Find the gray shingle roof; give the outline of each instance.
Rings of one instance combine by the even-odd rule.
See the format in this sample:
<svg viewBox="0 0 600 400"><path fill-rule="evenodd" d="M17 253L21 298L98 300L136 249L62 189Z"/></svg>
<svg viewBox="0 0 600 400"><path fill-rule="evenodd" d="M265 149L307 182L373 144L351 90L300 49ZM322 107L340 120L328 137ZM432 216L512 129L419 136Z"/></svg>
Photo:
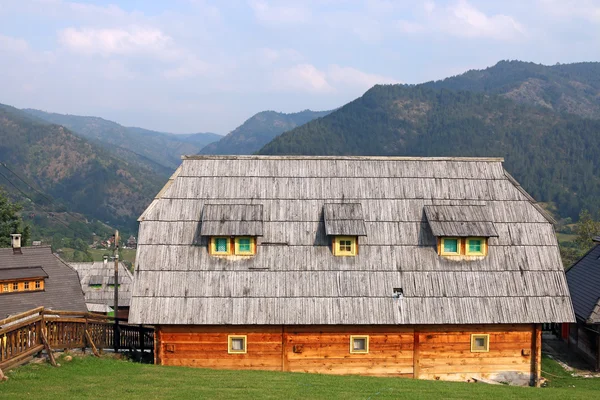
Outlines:
<svg viewBox="0 0 600 400"><path fill-rule="evenodd" d="M553 226L505 173L501 159L348 157L319 157L207 156L185 158L182 165L140 219L134 290L129 318L132 323L165 324L460 324L564 322L573 320L573 313ZM477 260L450 260L436 255L436 240L424 212L425 206L485 206L486 221L493 224L498 237L490 237L488 257ZM262 205L263 237L258 239L256 257L215 257L208 254L205 238L197 237L203 210L208 203ZM323 212L326 204L360 204L366 236L359 238L360 251L356 257L334 257L331 253ZM393 288L403 288L404 298L392 299Z"/></svg>
<svg viewBox="0 0 600 400"><path fill-rule="evenodd" d="M325 227L325 231L327 235L338 235L361 236L367 236L361 203L352 203L342 204L332 203L330 204L325 204L323 208Z"/></svg>
<svg viewBox="0 0 600 400"><path fill-rule="evenodd" d="M430 205L424 207L425 213L434 237L467 237L471 236L480 237L499 237L486 206L480 205L457 205L453 206L445 205Z"/></svg>
<svg viewBox="0 0 600 400"><path fill-rule="evenodd" d="M575 313L578 318L591 323L600 323L600 245L597 245L570 268L567 270L566 275Z"/></svg>
<svg viewBox="0 0 600 400"><path fill-rule="evenodd" d="M206 204L203 208L202 212L201 229L200 236L263 236L263 214L262 205L258 204Z"/></svg>
<svg viewBox="0 0 600 400"><path fill-rule="evenodd" d="M11 280L31 278L43 278L48 277L47 273L39 266L35 266L31 267L9 268L0 268L0 280Z"/></svg>
<svg viewBox="0 0 600 400"><path fill-rule="evenodd" d="M98 305L114 307L114 286L109 286L114 284L114 262L108 262L106 266L102 261L98 262L71 263L71 266L78 271L82 289L85 294L85 300L88 304L94 304L97 306L88 307L89 312L99 309ZM133 285L133 276L123 263L119 263L119 307L126 307L130 305L132 287ZM98 285L101 284L102 288L95 288L89 285Z"/></svg>
<svg viewBox="0 0 600 400"><path fill-rule="evenodd" d="M0 271L8 269L36 266L40 266L48 276L45 280L45 290L40 292L28 292L0 295L0 318L29 310L41 306L52 309L58 310L87 311L77 272L57 257L52 254L50 247L42 246L22 247L22 254L13 254L12 248L0 248Z"/></svg>

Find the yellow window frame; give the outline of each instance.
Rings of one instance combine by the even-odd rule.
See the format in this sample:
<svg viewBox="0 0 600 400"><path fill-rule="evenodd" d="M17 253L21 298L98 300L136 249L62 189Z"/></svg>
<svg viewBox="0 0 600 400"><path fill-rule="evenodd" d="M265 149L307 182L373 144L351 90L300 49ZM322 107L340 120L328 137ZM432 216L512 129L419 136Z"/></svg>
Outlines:
<svg viewBox="0 0 600 400"><path fill-rule="evenodd" d="M442 239L441 237L440 250L440 255L450 255L454 256L457 255L461 255L461 249L462 243L461 238L457 237L443 237ZM444 249L445 241L448 240L456 240L457 242L457 252L446 252Z"/></svg>
<svg viewBox="0 0 600 400"><path fill-rule="evenodd" d="M230 237L218 236L212 236L210 242L210 254L219 255L230 255L231 253ZM227 240L227 251L223 252L221 252L217 251L217 239L223 239Z"/></svg>
<svg viewBox="0 0 600 400"><path fill-rule="evenodd" d="M357 237L353 236L335 236L333 242L333 248L335 256L356 256L357 252ZM343 241L350 241L350 245L351 249L350 251L345 250L341 250L341 245L339 244Z"/></svg>
<svg viewBox="0 0 600 400"><path fill-rule="evenodd" d="M489 334L472 334L471 337L471 352L478 353L489 352ZM475 342L479 339L484 339L484 346L482 347L478 346Z"/></svg>
<svg viewBox="0 0 600 400"><path fill-rule="evenodd" d="M368 354L369 352L369 336L367 335L351 335L350 338L350 353L353 354ZM355 340L364 340L365 342L365 348L361 350L356 350L354 347Z"/></svg>
<svg viewBox="0 0 600 400"><path fill-rule="evenodd" d="M234 250L236 255L254 255L256 252L256 242L254 237L242 236L240 237L236 237L235 240L235 248ZM242 239L249 239L250 241L250 251L241 251L240 248L240 240L244 240Z"/></svg>
<svg viewBox="0 0 600 400"><path fill-rule="evenodd" d="M231 354L246 354L247 352L247 335L228 335L228 353ZM243 350L234 350L233 347L233 341L235 340L239 340L239 339L243 340Z"/></svg>
<svg viewBox="0 0 600 400"><path fill-rule="evenodd" d="M486 238L482 237L470 237L466 239L465 248L466 255L481 256L485 256L487 253L487 242ZM479 252L471 252L469 249L469 242L472 240L476 240L481 241L481 251Z"/></svg>

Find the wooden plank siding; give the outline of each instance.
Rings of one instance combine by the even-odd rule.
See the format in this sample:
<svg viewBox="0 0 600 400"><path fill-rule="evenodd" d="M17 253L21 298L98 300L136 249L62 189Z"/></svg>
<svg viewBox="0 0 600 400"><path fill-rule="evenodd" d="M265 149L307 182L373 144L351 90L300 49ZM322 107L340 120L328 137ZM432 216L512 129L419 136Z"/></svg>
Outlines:
<svg viewBox="0 0 600 400"><path fill-rule="evenodd" d="M333 374L350 374L412 377L420 379L433 379L467 381L481 378L494 379L521 384L528 384L539 370L537 354L537 333L535 324L499 325L447 325L427 326L357 325L283 326L265 325L239 326L165 325L157 327L157 363L164 365L178 365L222 369L254 369ZM247 335L247 352L243 354L228 354L228 335ZM350 335L369 335L369 352L365 354L350 354ZM471 352L471 334L489 334L489 352Z"/></svg>

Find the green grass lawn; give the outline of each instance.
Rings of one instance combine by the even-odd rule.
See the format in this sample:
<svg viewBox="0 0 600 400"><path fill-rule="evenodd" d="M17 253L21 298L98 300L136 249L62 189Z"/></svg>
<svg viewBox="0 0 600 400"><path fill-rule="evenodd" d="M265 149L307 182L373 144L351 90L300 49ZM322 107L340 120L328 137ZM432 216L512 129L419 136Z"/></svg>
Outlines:
<svg viewBox="0 0 600 400"><path fill-rule="evenodd" d="M89 252L93 257L94 261L102 261L105 254L112 256L112 250L102 249L90 249ZM129 261L134 264L136 253L136 249L121 249L121 254L122 256L121 261Z"/></svg>
<svg viewBox="0 0 600 400"><path fill-rule="evenodd" d="M560 243L565 242L574 242L578 235L574 234L568 234L557 232L556 235Z"/></svg>
<svg viewBox="0 0 600 400"><path fill-rule="evenodd" d="M574 378L562 370L560 366L550 359L544 359L543 369L548 373L549 388L526 388L467 383L456 383L395 378L384 378L253 371L235 371L153 366L106 358L89 357L76 357L70 362L59 360L63 367L53 368L46 364L32 364L8 373L9 381L0 384L0 398L16 398L55 399L59 398L160 399L164 398L181 399L409 399L545 399L594 399L600 392L600 378L594 379Z"/></svg>

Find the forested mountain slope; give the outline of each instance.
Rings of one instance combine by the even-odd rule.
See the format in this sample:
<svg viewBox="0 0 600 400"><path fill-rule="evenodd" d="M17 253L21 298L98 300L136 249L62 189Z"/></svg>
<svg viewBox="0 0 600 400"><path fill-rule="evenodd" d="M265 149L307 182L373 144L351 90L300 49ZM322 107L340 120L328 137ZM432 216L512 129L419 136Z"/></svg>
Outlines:
<svg viewBox="0 0 600 400"><path fill-rule="evenodd" d="M496 156L505 158L505 166L538 201L555 201L560 215L576 217L581 209L600 210L600 177L596 172L600 166L600 121L582 118L578 116L554 112L548 108L523 105L501 96L472 92L456 92L444 89L437 90L423 86L379 85L369 90L361 97L323 118L315 120L279 136L260 150L259 154L350 155L462 156Z"/></svg>
<svg viewBox="0 0 600 400"><path fill-rule="evenodd" d="M153 131L140 128L122 126L117 123L96 117L56 114L33 109L25 109L24 111L42 120L61 125L86 138L106 146L108 145L111 150L117 147L138 155L138 161L160 173L160 169L151 163L157 164L169 173L179 166L181 162L181 155L188 155L195 154L206 145L222 138L222 136L212 133L201 133L181 135ZM127 152L121 152L121 157L127 156Z"/></svg>
<svg viewBox="0 0 600 400"><path fill-rule="evenodd" d="M519 103L541 106L555 111L575 114L584 117L600 119L600 62L588 62L568 64L559 64L551 66L519 61L501 61L494 66L483 70L472 70L460 75L452 77L440 81L424 83L425 86L439 89L444 88L449 89L500 94Z"/></svg>
<svg viewBox="0 0 600 400"><path fill-rule="evenodd" d="M220 155L251 154L257 151L263 146L277 136L286 131L306 123L317 118L322 117L330 113L332 111L323 111L319 112L308 110L300 112L288 114L271 111L264 111L256 114L247 120L240 126L218 141L208 145L201 150L199 154L214 155Z"/></svg>
<svg viewBox="0 0 600 400"><path fill-rule="evenodd" d="M37 119L13 107L0 105L0 160L18 174L71 211L82 213L89 217L109 222L115 225L133 227L138 217L165 182L164 177L115 157L102 148L58 125L42 123ZM4 178L0 178L0 185L14 192L15 190ZM8 174L8 178L19 184L18 179Z"/></svg>

